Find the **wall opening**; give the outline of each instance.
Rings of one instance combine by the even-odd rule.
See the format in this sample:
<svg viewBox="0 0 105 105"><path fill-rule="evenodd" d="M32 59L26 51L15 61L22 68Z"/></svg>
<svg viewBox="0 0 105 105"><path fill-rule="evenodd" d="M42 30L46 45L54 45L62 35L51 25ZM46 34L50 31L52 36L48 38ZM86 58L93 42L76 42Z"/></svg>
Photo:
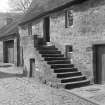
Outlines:
<svg viewBox="0 0 105 105"><path fill-rule="evenodd" d="M43 34L45 42L50 42L50 17L46 17L44 18L43 29Z"/></svg>
<svg viewBox="0 0 105 105"><path fill-rule="evenodd" d="M36 59L32 58L30 60L30 70L29 77L33 77L33 73L35 69L35 60Z"/></svg>
<svg viewBox="0 0 105 105"><path fill-rule="evenodd" d="M65 28L67 28L73 25L73 12L72 14L71 10L66 10L65 13Z"/></svg>
<svg viewBox="0 0 105 105"><path fill-rule="evenodd" d="M4 49L3 47L4 58L4 63L14 63L14 40L7 40L9 41L4 41L3 44Z"/></svg>
<svg viewBox="0 0 105 105"><path fill-rule="evenodd" d="M105 83L105 44L100 44L102 45L94 45L93 48L93 67L94 79L94 83L98 84Z"/></svg>
<svg viewBox="0 0 105 105"><path fill-rule="evenodd" d="M73 46L71 45L66 45L65 48L65 54L66 58L68 58L72 63L72 58Z"/></svg>

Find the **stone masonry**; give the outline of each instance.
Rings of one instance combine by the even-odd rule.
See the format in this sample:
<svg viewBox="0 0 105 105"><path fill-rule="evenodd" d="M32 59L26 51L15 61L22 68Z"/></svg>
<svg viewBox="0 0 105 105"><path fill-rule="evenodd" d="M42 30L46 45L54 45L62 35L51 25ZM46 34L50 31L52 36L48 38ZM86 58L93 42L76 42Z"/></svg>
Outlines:
<svg viewBox="0 0 105 105"><path fill-rule="evenodd" d="M104 22L105 16L103 13L105 9L104 6L104 2L103 0L103 5L99 4L101 5L97 6L97 2L93 2L92 1L76 6L70 7L69 10L71 10L73 14L73 26L68 27L70 28L65 28L65 14L63 10L61 14L60 12L60 15L56 15L59 13L52 14L51 19L51 28L50 26L51 32L51 42L55 44L64 54L65 52L65 45L72 45L73 47L73 62L77 67L81 71L85 74L92 79L93 77L93 52L92 48L94 44L105 43L104 40L105 42L104 27L105 29ZM91 6L92 4L92 8Z"/></svg>
<svg viewBox="0 0 105 105"><path fill-rule="evenodd" d="M73 15L73 25L67 28L65 28L65 12L64 10L59 12L60 13L54 13L50 14L50 35L51 43L53 43L61 51L62 51L63 54L65 54L65 45L72 45L73 47L73 57L72 55L73 63L78 69L89 78L90 78L92 82L94 78L93 75L93 45L98 44L105 44L105 13L104 15L105 9L105 1L103 0L97 0L97 3L95 0L91 0L79 5L73 6L67 9L70 10L72 10L71 11ZM36 34L42 37L43 37L43 20L41 19L40 21L40 18L37 22L33 22L32 27L32 35L34 35ZM28 35L28 26L26 25L25 24L24 28L20 28L20 36L23 37L27 37ZM30 50L29 49L24 51L27 52L26 59L28 56L28 59L30 54L33 52L34 54L34 50ZM25 63L27 64L26 62L29 62L29 60L28 61L26 60ZM31 53L29 54L28 52L30 51Z"/></svg>

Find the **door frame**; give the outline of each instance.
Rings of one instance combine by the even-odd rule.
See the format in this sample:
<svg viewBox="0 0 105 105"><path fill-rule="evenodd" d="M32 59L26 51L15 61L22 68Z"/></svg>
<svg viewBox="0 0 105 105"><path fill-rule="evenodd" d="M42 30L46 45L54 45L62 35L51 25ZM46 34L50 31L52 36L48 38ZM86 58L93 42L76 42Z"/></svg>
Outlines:
<svg viewBox="0 0 105 105"><path fill-rule="evenodd" d="M21 60L20 55L20 37L15 38L17 39L17 66L20 66L20 61L21 63L20 58ZM22 55L22 60L23 58L23 53ZM22 48L22 50L23 50L23 49Z"/></svg>
<svg viewBox="0 0 105 105"><path fill-rule="evenodd" d="M43 23L43 37L45 42L50 42L50 17L48 16L44 18Z"/></svg>
<svg viewBox="0 0 105 105"><path fill-rule="evenodd" d="M93 47L93 68L94 82L96 84L101 84L102 82L101 73L102 73L101 69L99 72L98 68L98 64L97 66L98 61L96 60L98 60L97 55L98 53L98 49L96 49L100 46L105 46L105 44L94 44Z"/></svg>
<svg viewBox="0 0 105 105"><path fill-rule="evenodd" d="M13 41L13 61L14 61L14 40L10 39L12 40L9 40L3 41L3 55L4 63L9 63L8 50L9 46L8 45L9 41ZM13 62L13 63L14 63L14 62Z"/></svg>
<svg viewBox="0 0 105 105"><path fill-rule="evenodd" d="M29 77L33 77L33 73L35 69L35 60L36 59L32 58L30 60L30 70ZM34 65L34 69L33 67Z"/></svg>

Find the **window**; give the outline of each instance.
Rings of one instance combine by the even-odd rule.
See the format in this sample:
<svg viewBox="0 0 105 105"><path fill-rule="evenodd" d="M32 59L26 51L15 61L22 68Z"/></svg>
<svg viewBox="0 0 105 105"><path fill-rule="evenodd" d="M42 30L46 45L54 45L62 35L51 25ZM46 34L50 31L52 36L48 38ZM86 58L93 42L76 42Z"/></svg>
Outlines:
<svg viewBox="0 0 105 105"><path fill-rule="evenodd" d="M71 55L73 51L73 49L72 45L68 45L64 46L66 47L65 51L66 49L65 53L66 57L70 59L71 59Z"/></svg>
<svg viewBox="0 0 105 105"><path fill-rule="evenodd" d="M30 24L32 23L28 24L28 35L32 35L32 24Z"/></svg>
<svg viewBox="0 0 105 105"><path fill-rule="evenodd" d="M71 11L72 10L66 10L65 13L65 28L69 28L68 27L73 25L73 15Z"/></svg>

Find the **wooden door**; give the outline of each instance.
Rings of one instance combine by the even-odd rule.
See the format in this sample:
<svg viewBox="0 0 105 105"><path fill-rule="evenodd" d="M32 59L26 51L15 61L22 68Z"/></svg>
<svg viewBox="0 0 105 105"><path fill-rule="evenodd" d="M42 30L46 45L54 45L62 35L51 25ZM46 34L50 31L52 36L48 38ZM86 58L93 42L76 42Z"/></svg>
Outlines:
<svg viewBox="0 0 105 105"><path fill-rule="evenodd" d="M96 51L96 64L95 77L96 81L95 79L96 83L105 83L105 45L97 45L95 49Z"/></svg>
<svg viewBox="0 0 105 105"><path fill-rule="evenodd" d="M8 63L14 63L14 48L12 47L8 47Z"/></svg>
<svg viewBox="0 0 105 105"><path fill-rule="evenodd" d="M14 40L9 40L4 42L3 43L3 47L4 61L6 63L14 63Z"/></svg>
<svg viewBox="0 0 105 105"><path fill-rule="evenodd" d="M46 42L50 42L50 21L49 17L45 17L47 18L44 18L43 28L44 38L45 43Z"/></svg>
<svg viewBox="0 0 105 105"><path fill-rule="evenodd" d="M7 42L7 51L8 59L8 63L14 63L14 42L15 41L11 40Z"/></svg>
<svg viewBox="0 0 105 105"><path fill-rule="evenodd" d="M33 77L33 73L35 70L35 59L31 58L33 59L30 59L30 75L29 73L30 77Z"/></svg>

